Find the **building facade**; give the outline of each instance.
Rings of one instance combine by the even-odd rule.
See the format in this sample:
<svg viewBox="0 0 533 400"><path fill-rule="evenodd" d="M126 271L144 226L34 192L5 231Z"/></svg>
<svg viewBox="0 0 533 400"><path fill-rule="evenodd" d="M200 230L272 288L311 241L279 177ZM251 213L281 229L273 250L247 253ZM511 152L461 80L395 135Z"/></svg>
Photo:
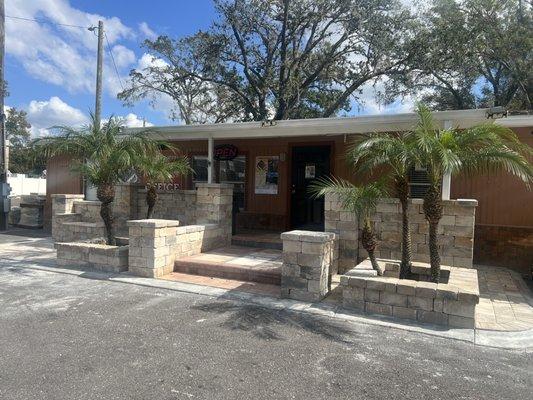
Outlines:
<svg viewBox="0 0 533 400"><path fill-rule="evenodd" d="M146 133L176 144L182 154L190 159L195 173L187 177L176 178L175 182L161 182L160 192L171 192L177 189L192 189L195 183L206 182L231 183L234 187L233 219L235 231L256 230L286 231L291 229L324 230L324 200L312 198L308 190L309 184L317 178L331 175L358 183L364 182L365 177L355 175L346 161L346 151L357 136L369 132L397 132L411 130L418 120L415 113L406 114L320 119L180 126L153 127ZM457 177L447 178L443 183L444 199L470 198L479 200L476 215L476 231L473 262L511 267L526 273L533 263L533 195L516 179L504 174L473 178ZM69 174L66 159L56 159L49 162L47 196L57 193L81 193L82 184L79 178ZM487 109L436 112L433 117L442 128L452 127L462 129L487 121ZM533 146L533 116L501 118L494 122L512 128L523 142ZM424 190L423 169L414 169L411 191L413 197L421 196Z"/></svg>

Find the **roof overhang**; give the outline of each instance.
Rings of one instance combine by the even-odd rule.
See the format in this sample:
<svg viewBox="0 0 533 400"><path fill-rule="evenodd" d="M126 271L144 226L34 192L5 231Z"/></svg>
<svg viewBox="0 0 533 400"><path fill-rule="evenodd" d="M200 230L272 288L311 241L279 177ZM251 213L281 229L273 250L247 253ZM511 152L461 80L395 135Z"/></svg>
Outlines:
<svg viewBox="0 0 533 400"><path fill-rule="evenodd" d="M222 139L242 139L314 136L328 136L356 134L374 132L394 132L411 130L416 125L418 118L417 113L404 113L400 114L392 114L350 117L323 118L273 121L264 122L223 123L217 124L156 126L148 128L130 128L125 131L134 132L145 131L149 134L161 139L179 141L183 140ZM434 119L441 127L449 126L461 129L467 128L480 123L487 122L487 109L476 109L474 110L458 110L433 112Z"/></svg>

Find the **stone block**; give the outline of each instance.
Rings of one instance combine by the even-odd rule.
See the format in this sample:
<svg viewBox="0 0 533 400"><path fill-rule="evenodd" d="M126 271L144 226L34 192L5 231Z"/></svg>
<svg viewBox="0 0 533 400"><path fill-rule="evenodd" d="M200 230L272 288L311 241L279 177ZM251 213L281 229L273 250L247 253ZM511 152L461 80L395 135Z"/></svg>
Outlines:
<svg viewBox="0 0 533 400"><path fill-rule="evenodd" d="M343 298L343 307L360 311L364 311L365 307L365 302L362 300L356 300L349 298Z"/></svg>
<svg viewBox="0 0 533 400"><path fill-rule="evenodd" d="M383 304L393 305L394 306L407 307L407 300L408 296L395 293L381 292L380 291L380 295L379 302Z"/></svg>
<svg viewBox="0 0 533 400"><path fill-rule="evenodd" d="M461 301L457 301L446 299L444 299L444 304L443 311L444 313L464 317L473 318L475 314L475 303L469 303Z"/></svg>
<svg viewBox="0 0 533 400"><path fill-rule="evenodd" d="M415 290L415 297L435 298L437 293L437 284L432 282L417 282L417 284Z"/></svg>
<svg viewBox="0 0 533 400"><path fill-rule="evenodd" d="M303 243L298 240L290 240L284 239L283 242L283 252L301 253L302 249L302 244Z"/></svg>
<svg viewBox="0 0 533 400"><path fill-rule="evenodd" d="M433 311L433 300L432 298L428 298L412 296L408 296L408 306L409 308L418 309L429 311Z"/></svg>
<svg viewBox="0 0 533 400"><path fill-rule="evenodd" d="M433 311L438 312L443 312L444 300L445 299L439 298L435 298L433 302Z"/></svg>
<svg viewBox="0 0 533 400"><path fill-rule="evenodd" d="M379 314L383 315L392 316L392 306L388 305L370 302L365 302L365 311L368 313L375 314Z"/></svg>
<svg viewBox="0 0 533 400"><path fill-rule="evenodd" d="M417 310L417 320L424 323L448 326L448 315L440 312Z"/></svg>
<svg viewBox="0 0 533 400"><path fill-rule="evenodd" d="M368 287L365 291L364 297L365 301L367 301L375 303L379 303L380 301L380 291L376 290L368 289Z"/></svg>
<svg viewBox="0 0 533 400"><path fill-rule="evenodd" d="M351 287L345 287L342 292L343 294L343 299L360 300L362 300L361 301L365 299L365 289L361 288Z"/></svg>
<svg viewBox="0 0 533 400"><path fill-rule="evenodd" d="M368 289L380 291L384 291L385 289L385 283L382 278L377 277L375 278L366 278L366 288Z"/></svg>
<svg viewBox="0 0 533 400"><path fill-rule="evenodd" d="M400 279L397 284L396 291L399 295L400 294L411 296L415 295L416 286L417 282L413 280L412 280Z"/></svg>
<svg viewBox="0 0 533 400"><path fill-rule="evenodd" d="M399 318L405 319L416 320L417 318L417 310L405 307L393 306L393 316Z"/></svg>

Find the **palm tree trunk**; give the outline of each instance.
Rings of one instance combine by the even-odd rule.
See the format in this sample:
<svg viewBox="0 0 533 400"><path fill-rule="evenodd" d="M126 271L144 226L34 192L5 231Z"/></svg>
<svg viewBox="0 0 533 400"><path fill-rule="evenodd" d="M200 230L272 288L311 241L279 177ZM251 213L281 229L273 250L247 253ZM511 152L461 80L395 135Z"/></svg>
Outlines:
<svg viewBox="0 0 533 400"><path fill-rule="evenodd" d="M102 185L97 188L97 197L101 203L100 213L101 217L105 224L106 236L107 237L106 242L109 245L115 245L116 242L113 224L113 218L112 203L114 199L115 195L115 189L113 185Z"/></svg>
<svg viewBox="0 0 533 400"><path fill-rule="evenodd" d="M442 211L441 192L440 187L430 186L424 198L423 206L425 217L429 224L429 247L431 271L431 278L433 282L438 283L440 276L440 257L438 249L438 244L437 231L439 222L442 217Z"/></svg>
<svg viewBox="0 0 533 400"><path fill-rule="evenodd" d="M438 249L438 242L437 235L438 223L429 222L429 247L431 271L431 278L432 282L438 283L440 279L440 257Z"/></svg>
<svg viewBox="0 0 533 400"><path fill-rule="evenodd" d="M383 272L378 263L375 256L375 250L377 246L377 239L371 228L369 221L365 221L364 225L362 230L361 241L363 247L367 252L373 269L377 271L378 275L382 275Z"/></svg>
<svg viewBox="0 0 533 400"><path fill-rule="evenodd" d="M158 197L158 195L156 189L153 185L149 185L147 190L146 199L146 200L148 207L146 219L151 219L153 216L154 207L157 201Z"/></svg>
<svg viewBox="0 0 533 400"><path fill-rule="evenodd" d="M412 253L412 248L410 231L409 220L409 185L407 180L403 179L396 180L396 187L402 210L402 249L400 271L400 278L404 279L408 277L411 271Z"/></svg>

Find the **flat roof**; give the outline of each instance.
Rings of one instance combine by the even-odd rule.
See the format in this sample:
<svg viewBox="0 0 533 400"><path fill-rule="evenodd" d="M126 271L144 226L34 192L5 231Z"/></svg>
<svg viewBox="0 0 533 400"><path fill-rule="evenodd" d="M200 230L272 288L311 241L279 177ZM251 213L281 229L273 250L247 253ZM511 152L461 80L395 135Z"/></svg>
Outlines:
<svg viewBox="0 0 533 400"><path fill-rule="evenodd" d="M408 113L373 115L363 116L287 120L256 122L221 123L213 124L154 126L147 128L129 128L125 131L136 132L146 130L159 138L169 140L222 139L242 139L311 136L327 136L376 132L408 131L416 125L418 119L417 113ZM433 112L434 119L441 127L450 126L463 129L487 121L487 108L483 109L440 111ZM499 120L498 123L507 126L533 126L533 116L513 116ZM512 125L516 122L520 125Z"/></svg>

